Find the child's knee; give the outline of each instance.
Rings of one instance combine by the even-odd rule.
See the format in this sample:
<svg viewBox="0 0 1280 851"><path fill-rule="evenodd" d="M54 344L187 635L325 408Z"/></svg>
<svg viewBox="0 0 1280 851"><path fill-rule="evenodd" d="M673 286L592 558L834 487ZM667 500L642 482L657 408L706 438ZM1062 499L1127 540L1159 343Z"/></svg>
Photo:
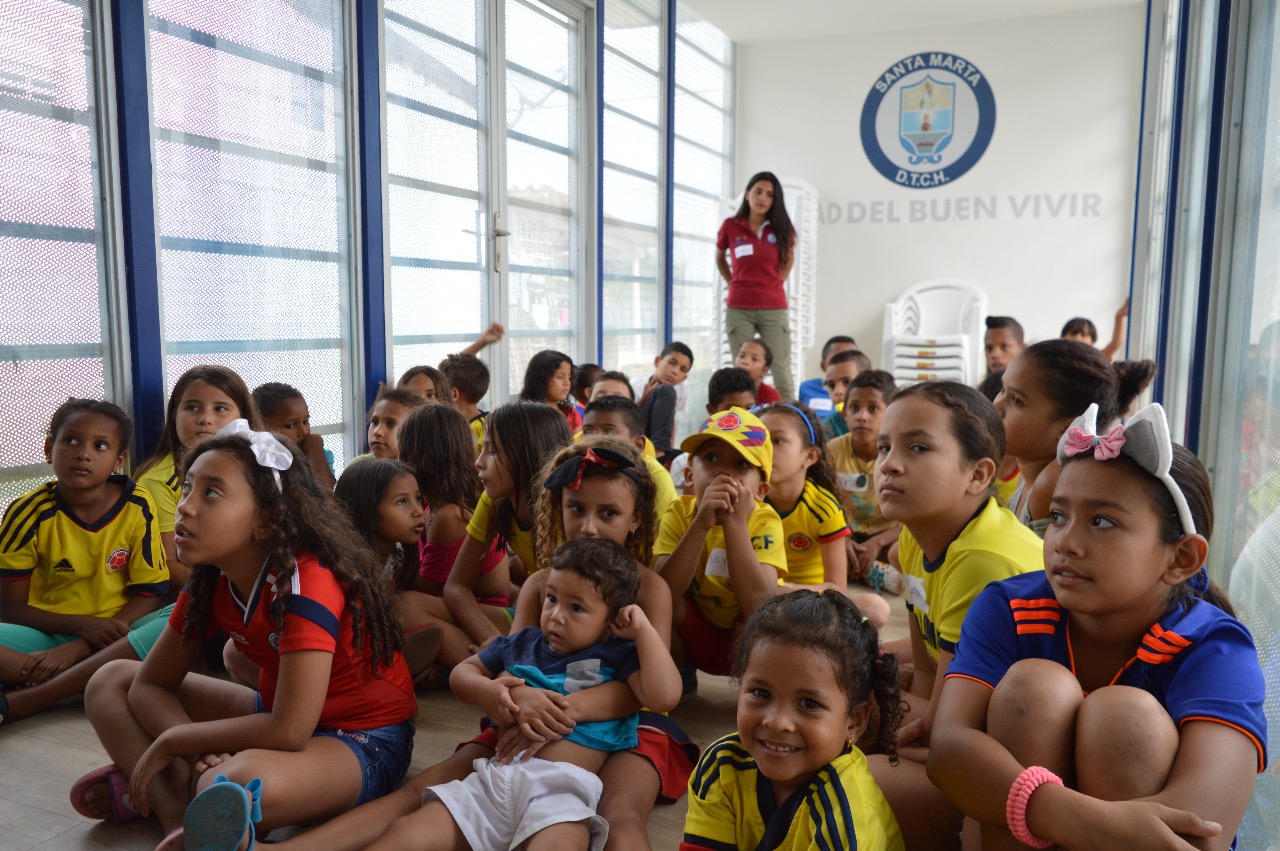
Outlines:
<svg viewBox="0 0 1280 851"><path fill-rule="evenodd" d="M99 699L106 694L112 700L121 699L121 695L128 691L142 663L134 660L114 660L105 664L92 675L85 688L84 695L86 704Z"/></svg>
<svg viewBox="0 0 1280 851"><path fill-rule="evenodd" d="M1124 686L1109 686L1091 693L1083 702L1077 717L1076 740L1077 775L1080 788L1098 797L1114 800L1154 795L1163 788L1177 753L1180 739L1177 728L1167 712L1152 695L1140 689Z"/></svg>
<svg viewBox="0 0 1280 851"><path fill-rule="evenodd" d="M998 741L1009 735L1032 734L1072 724L1082 699L1079 683L1067 669L1054 662L1038 659L1026 659L1012 665L996 688L988 709L988 730Z"/></svg>
<svg viewBox="0 0 1280 851"><path fill-rule="evenodd" d="M889 602L877 594L871 593L855 593L849 596L862 613L866 617L879 629L883 629L891 617L892 611Z"/></svg>

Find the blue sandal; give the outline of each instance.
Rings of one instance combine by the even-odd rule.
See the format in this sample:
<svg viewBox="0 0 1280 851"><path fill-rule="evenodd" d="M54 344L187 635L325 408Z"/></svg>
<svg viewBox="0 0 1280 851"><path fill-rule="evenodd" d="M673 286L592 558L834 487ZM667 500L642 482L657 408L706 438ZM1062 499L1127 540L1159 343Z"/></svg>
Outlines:
<svg viewBox="0 0 1280 851"><path fill-rule="evenodd" d="M261 779L255 778L243 787L219 774L214 783L196 796L186 810L183 822L183 840L187 851L237 851L248 836L248 850L254 847L254 824L261 821Z"/></svg>

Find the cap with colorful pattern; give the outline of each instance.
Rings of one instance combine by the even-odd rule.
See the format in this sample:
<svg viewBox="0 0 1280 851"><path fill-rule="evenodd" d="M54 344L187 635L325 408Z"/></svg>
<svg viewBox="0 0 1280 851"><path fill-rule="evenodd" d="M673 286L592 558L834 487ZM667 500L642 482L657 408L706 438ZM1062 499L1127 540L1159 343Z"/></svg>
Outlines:
<svg viewBox="0 0 1280 851"><path fill-rule="evenodd" d="M710 439L720 439L731 446L748 461L762 470L767 481L772 471L773 451L772 442L767 428L757 416L742 408L733 407L728 410L715 413L704 421L699 431L683 440L679 448L693 456L704 442Z"/></svg>

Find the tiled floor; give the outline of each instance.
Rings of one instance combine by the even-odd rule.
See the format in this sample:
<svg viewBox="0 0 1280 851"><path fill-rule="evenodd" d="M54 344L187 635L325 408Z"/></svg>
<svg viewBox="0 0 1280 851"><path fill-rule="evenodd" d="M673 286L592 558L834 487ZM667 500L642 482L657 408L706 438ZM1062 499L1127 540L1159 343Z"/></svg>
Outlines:
<svg viewBox="0 0 1280 851"><path fill-rule="evenodd" d="M78 701L72 700L36 717L0 727L0 851L21 851L28 849L107 849L128 851L152 849L162 836L157 822L145 821L118 827L84 819L71 809L67 793L74 780L108 760ZM443 691L420 695L412 772L444 759L458 743L470 738L475 729L476 711ZM736 694L726 679L701 675L698 698L671 713L696 743L705 744L733 729ZM650 819L650 837L655 849L673 849L679 844L686 806L684 798L674 805L657 807ZM906 636L906 614L901 598L893 598L894 617L884 637L889 640Z"/></svg>

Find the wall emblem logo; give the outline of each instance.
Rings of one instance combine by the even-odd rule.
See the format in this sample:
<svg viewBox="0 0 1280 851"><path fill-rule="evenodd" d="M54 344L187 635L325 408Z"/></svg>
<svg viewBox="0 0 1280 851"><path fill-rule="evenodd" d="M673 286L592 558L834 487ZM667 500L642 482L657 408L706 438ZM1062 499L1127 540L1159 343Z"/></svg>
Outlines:
<svg viewBox="0 0 1280 851"><path fill-rule="evenodd" d="M984 155L994 132L996 113L994 97L984 74L968 60L946 52L921 52L905 58L886 69L875 82L864 103L861 118L861 140L868 159L876 170L895 184L911 188L929 188L944 185L964 175Z"/></svg>

